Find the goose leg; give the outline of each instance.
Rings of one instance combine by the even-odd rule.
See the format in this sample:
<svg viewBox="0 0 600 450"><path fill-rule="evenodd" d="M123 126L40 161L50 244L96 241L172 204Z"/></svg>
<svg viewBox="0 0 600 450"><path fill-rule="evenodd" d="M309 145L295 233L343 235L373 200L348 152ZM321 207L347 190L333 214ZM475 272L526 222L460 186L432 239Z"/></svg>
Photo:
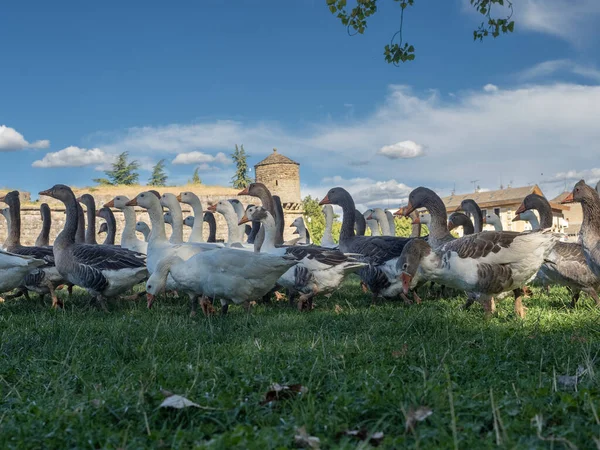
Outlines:
<svg viewBox="0 0 600 450"><path fill-rule="evenodd" d="M361 281L360 284L361 288L364 294L365 292L365 295L368 291L369 290L367 284L363 281Z"/></svg>
<svg viewBox="0 0 600 450"><path fill-rule="evenodd" d="M204 296L200 299L200 305L205 316L207 316L211 315L215 313L215 311L209 298L208 298Z"/></svg>
<svg viewBox="0 0 600 450"><path fill-rule="evenodd" d="M54 287L50 281L46 279L46 284L49 290L50 295L52 300L52 308L56 308L55 309L64 307L64 305L62 301L58 299Z"/></svg>
<svg viewBox="0 0 600 450"><path fill-rule="evenodd" d="M196 295L190 293L189 295L191 312L190 313L190 317L195 317L197 313L198 299Z"/></svg>
<svg viewBox="0 0 600 450"><path fill-rule="evenodd" d="M412 304L412 301L402 292L401 291L400 296L401 298L406 305L408 305Z"/></svg>
<svg viewBox="0 0 600 450"><path fill-rule="evenodd" d="M413 298L415 302L415 303L420 304L422 303L422 300L416 292L417 291L413 291Z"/></svg>
<svg viewBox="0 0 600 450"><path fill-rule="evenodd" d="M288 289L287 291L288 298L288 302L290 307L294 307L295 305L296 297L298 296L298 292L296 290L292 289ZM299 300L298 300L299 302L301 301Z"/></svg>
<svg viewBox="0 0 600 450"><path fill-rule="evenodd" d="M225 300L221 300L222 307L221 308L221 315L224 316L226 315L228 311L229 305Z"/></svg>
<svg viewBox="0 0 600 450"><path fill-rule="evenodd" d="M463 310L468 310L476 300L477 299L476 296L470 293L467 294L467 299L465 303L462 307Z"/></svg>
<svg viewBox="0 0 600 450"><path fill-rule="evenodd" d="M106 300L102 295L98 295L96 298L96 300L101 309L105 312L108 312L108 309L106 304Z"/></svg>
<svg viewBox="0 0 600 450"><path fill-rule="evenodd" d="M68 298L71 299L73 290L73 286L75 285L69 283L67 287L68 294Z"/></svg>
<svg viewBox="0 0 600 450"><path fill-rule="evenodd" d="M30 297L27 289L24 289L23 291L23 295L24 295L27 301L31 301L31 298Z"/></svg>
<svg viewBox="0 0 600 450"><path fill-rule="evenodd" d="M572 297L570 306L571 308L575 308L576 304L580 297L580 291L578 290L574 290L572 293Z"/></svg>
<svg viewBox="0 0 600 450"><path fill-rule="evenodd" d="M131 295L127 296L121 297L122 300L129 301L133 301L138 300L146 295L146 293L142 291L142 292L135 293Z"/></svg>
<svg viewBox="0 0 600 450"><path fill-rule="evenodd" d="M492 316L495 312L495 302L494 298L488 295L481 295L479 299L483 306L486 318L488 318Z"/></svg>
<svg viewBox="0 0 600 450"><path fill-rule="evenodd" d="M523 305L522 300L524 295L523 290L519 288L520 289L515 289L513 292L515 296L515 300L514 307L516 315L521 318L525 318L527 308Z"/></svg>

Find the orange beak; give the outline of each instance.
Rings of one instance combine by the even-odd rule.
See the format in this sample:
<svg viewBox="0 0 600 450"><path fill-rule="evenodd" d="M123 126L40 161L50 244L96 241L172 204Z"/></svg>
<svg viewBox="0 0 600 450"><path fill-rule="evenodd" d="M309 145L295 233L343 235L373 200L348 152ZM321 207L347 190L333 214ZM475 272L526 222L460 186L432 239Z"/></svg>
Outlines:
<svg viewBox="0 0 600 450"><path fill-rule="evenodd" d="M405 218L406 217L413 212L416 208L414 208L410 202L410 200L408 204L404 209L404 210L403 214Z"/></svg>
<svg viewBox="0 0 600 450"><path fill-rule="evenodd" d="M114 199L110 201L105 204L104 203L104 207L106 207L113 208L114 206Z"/></svg>
<svg viewBox="0 0 600 450"><path fill-rule="evenodd" d="M214 212L212 213L216 212L217 208L217 205L215 204L211 205L206 209L209 211Z"/></svg>
<svg viewBox="0 0 600 450"><path fill-rule="evenodd" d="M0 202L4 202L6 197L7 196L4 196L0 197ZM39 195L43 195L43 194L41 191ZM44 192L46 192L45 190Z"/></svg>
<svg viewBox="0 0 600 450"><path fill-rule="evenodd" d="M147 308L149 309L152 307L155 297L153 294L148 293L146 294L147 302Z"/></svg>
<svg viewBox="0 0 600 450"><path fill-rule="evenodd" d="M236 195L249 195L249 190L247 186L246 188L245 188Z"/></svg>
<svg viewBox="0 0 600 450"><path fill-rule="evenodd" d="M516 214L514 218L513 217L512 222L519 221L521 220L520 214Z"/></svg>
<svg viewBox="0 0 600 450"><path fill-rule="evenodd" d="M574 201L573 193L572 192L560 203L563 204L573 203Z"/></svg>
<svg viewBox="0 0 600 450"><path fill-rule="evenodd" d="M418 216L412 220L411 224L414 225L421 224L420 217L421 216Z"/></svg>
<svg viewBox="0 0 600 450"><path fill-rule="evenodd" d="M238 224L239 225L246 224L244 223L250 222L250 220L245 213L244 215L240 220Z"/></svg>
<svg viewBox="0 0 600 450"><path fill-rule="evenodd" d="M403 207L397 210L397 211L392 214L395 216L403 216L404 214L404 209Z"/></svg>
<svg viewBox="0 0 600 450"><path fill-rule="evenodd" d="M372 212L365 220L374 220L372 216Z"/></svg>
<svg viewBox="0 0 600 450"><path fill-rule="evenodd" d="M319 205L331 204L331 203L327 195L319 202Z"/></svg>
<svg viewBox="0 0 600 450"><path fill-rule="evenodd" d="M179 202L183 201L180 199L182 198L181 193L180 194L176 196L177 201Z"/></svg>
<svg viewBox="0 0 600 450"><path fill-rule="evenodd" d="M294 227L294 224L292 223L288 226L290 227Z"/></svg>
<svg viewBox="0 0 600 450"><path fill-rule="evenodd" d="M405 272L401 272L401 278L403 290L404 294L407 295L410 288L410 285L412 280L412 276Z"/></svg>
<svg viewBox="0 0 600 450"><path fill-rule="evenodd" d="M526 211L527 210L524 204L525 203L521 203L521 204L517 210L516 209L516 213L517 215Z"/></svg>
<svg viewBox="0 0 600 450"><path fill-rule="evenodd" d="M39 192L39 195L51 196L51 190L49 189L50 190L46 190ZM3 197L1 201L5 200L4 199L4 197Z"/></svg>
<svg viewBox="0 0 600 450"><path fill-rule="evenodd" d="M127 203L126 202L126 206L138 206L137 199L137 197L131 200Z"/></svg>

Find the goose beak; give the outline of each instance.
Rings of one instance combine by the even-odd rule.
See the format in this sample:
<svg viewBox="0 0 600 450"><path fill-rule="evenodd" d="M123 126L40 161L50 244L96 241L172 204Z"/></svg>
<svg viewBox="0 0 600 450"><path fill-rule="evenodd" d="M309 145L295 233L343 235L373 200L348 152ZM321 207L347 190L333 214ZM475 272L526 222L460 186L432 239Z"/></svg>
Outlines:
<svg viewBox="0 0 600 450"><path fill-rule="evenodd" d="M146 294L147 302L147 308L149 309L152 307L155 297L153 294L148 293Z"/></svg>
<svg viewBox="0 0 600 450"><path fill-rule="evenodd" d="M138 206L137 199L137 197L133 199L126 203L126 206Z"/></svg>
<svg viewBox="0 0 600 450"><path fill-rule="evenodd" d="M99 209L97 212L96 210L96 217L101 217Z"/></svg>
<svg viewBox="0 0 600 450"><path fill-rule="evenodd" d="M290 227L294 227L294 224L292 223L288 226Z"/></svg>
<svg viewBox="0 0 600 450"><path fill-rule="evenodd" d="M47 190L46 190L39 192L39 195L50 196L51 198L51 190L49 189ZM5 196L4 198L3 196L1 200L0 198L0 201L4 201Z"/></svg>
<svg viewBox="0 0 600 450"><path fill-rule="evenodd" d="M176 198L178 202L182 202L181 198L182 199L181 193L177 195Z"/></svg>
<svg viewBox="0 0 600 450"><path fill-rule="evenodd" d="M104 207L113 208L114 206L114 200L115 199L111 200L105 204L104 203Z"/></svg>
<svg viewBox="0 0 600 450"><path fill-rule="evenodd" d="M4 202L6 197L7 196L4 196L0 197L0 202ZM42 191L44 192L40 192L39 195L47 195L43 193L48 191Z"/></svg>
<svg viewBox="0 0 600 450"><path fill-rule="evenodd" d="M416 208L414 208L410 202L410 200L408 204L404 209L404 210L403 214L405 218L406 217L413 212Z"/></svg>
<svg viewBox="0 0 600 450"><path fill-rule="evenodd" d="M574 201L573 193L572 192L560 203L563 204L573 203Z"/></svg>
<svg viewBox="0 0 600 450"><path fill-rule="evenodd" d="M299 234L298 230L296 230L292 233L295 234Z"/></svg>
<svg viewBox="0 0 600 450"><path fill-rule="evenodd" d="M236 195L249 195L249 190L247 186L246 188L245 188Z"/></svg>
<svg viewBox="0 0 600 450"><path fill-rule="evenodd" d="M404 208L401 208L399 209L395 212L392 214L395 216L403 216L404 214Z"/></svg>
<svg viewBox="0 0 600 450"><path fill-rule="evenodd" d="M322 205L331 204L331 202L328 197L327 194L319 203L319 205Z"/></svg>
<svg viewBox="0 0 600 450"><path fill-rule="evenodd" d="M76 198L77 203L78 202L81 202L82 201L82 197L80 196Z"/></svg>
<svg viewBox="0 0 600 450"><path fill-rule="evenodd" d="M485 215L482 219L483 223L486 224L487 223L487 219Z"/></svg>
<svg viewBox="0 0 600 450"><path fill-rule="evenodd" d="M401 272L401 278L403 290L404 294L407 295L410 288L410 285L412 280L412 276L405 272Z"/></svg>
<svg viewBox="0 0 600 450"><path fill-rule="evenodd" d="M452 231L455 227L454 223L452 221L448 221L447 225L448 231Z"/></svg>
<svg viewBox="0 0 600 450"><path fill-rule="evenodd" d="M526 207L525 207L524 203L521 203L521 204L517 210L516 210L515 214L520 214L526 211Z"/></svg>
<svg viewBox="0 0 600 450"><path fill-rule="evenodd" d="M513 217L512 222L519 221L521 220L520 214L516 214L514 218Z"/></svg>
<svg viewBox="0 0 600 450"><path fill-rule="evenodd" d="M413 225L417 225L421 224L420 217L421 216L418 216L412 220L411 224Z"/></svg>
<svg viewBox="0 0 600 450"><path fill-rule="evenodd" d="M369 215L365 220L373 220L372 213L370 214Z"/></svg>
<svg viewBox="0 0 600 450"><path fill-rule="evenodd" d="M206 209L209 211L214 213L215 211L216 213L217 205L215 204L211 205Z"/></svg>
<svg viewBox="0 0 600 450"><path fill-rule="evenodd" d="M250 220L245 213L244 215L240 220L238 224L239 225L246 224L244 223L250 222Z"/></svg>

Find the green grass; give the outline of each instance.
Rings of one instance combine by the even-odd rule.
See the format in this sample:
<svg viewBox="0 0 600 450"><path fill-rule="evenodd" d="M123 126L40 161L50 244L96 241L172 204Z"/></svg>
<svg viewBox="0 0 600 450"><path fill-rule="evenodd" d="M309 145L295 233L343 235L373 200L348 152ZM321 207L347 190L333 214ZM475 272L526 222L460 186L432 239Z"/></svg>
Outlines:
<svg viewBox="0 0 600 450"><path fill-rule="evenodd" d="M145 302L111 303L109 314L89 307L85 295L78 293L63 311L54 311L34 301L14 300L0 305L0 446L4 448L287 448L294 447L295 428L305 426L308 433L321 439L321 448L355 448L362 443L337 436L340 431L361 428L385 433L380 448L505 448L595 448L594 439L600 438L600 392L598 356L600 349L600 312L584 297L576 309L569 309L567 291L555 288L549 297L534 289L534 298L525 301L529 309L526 320L515 320L510 299L499 302L498 316L486 321L478 304L468 311L461 311L462 295L444 300L426 299L422 305L406 306L398 302L384 302L372 308L354 280L329 299L320 299L312 313L299 313L283 304L256 307L249 315L240 307L231 307L227 317L189 318L187 300L158 299L153 310L146 310ZM300 397L260 405L272 382L303 384L309 391ZM203 407L173 410L158 408L163 399L161 388L185 396ZM429 406L434 413L411 431L404 431L407 411L420 406ZM588 370L575 389L558 383L559 375L573 375L579 365ZM541 431L534 426L537 416Z"/></svg>

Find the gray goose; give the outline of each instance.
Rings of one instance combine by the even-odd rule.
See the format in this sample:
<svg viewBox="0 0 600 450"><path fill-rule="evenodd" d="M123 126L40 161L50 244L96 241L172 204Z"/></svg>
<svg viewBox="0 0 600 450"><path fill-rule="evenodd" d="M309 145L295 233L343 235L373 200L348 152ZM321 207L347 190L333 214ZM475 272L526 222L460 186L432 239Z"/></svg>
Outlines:
<svg viewBox="0 0 600 450"><path fill-rule="evenodd" d="M102 207L97 211L96 215L101 218L105 220L107 225L107 235L103 244L104 245L115 245L116 231L116 220L114 214L110 208L106 207Z"/></svg>
<svg viewBox="0 0 600 450"><path fill-rule="evenodd" d="M150 233L151 231L149 226L146 222L142 221L138 221L135 226L136 231L141 233L144 237L145 242L149 242L148 241L150 237Z"/></svg>
<svg viewBox="0 0 600 450"><path fill-rule="evenodd" d="M466 214L459 212L453 212L448 218L448 230L451 231L459 227L463 226L463 235L470 235L475 233L474 225L470 218Z"/></svg>
<svg viewBox="0 0 600 450"><path fill-rule="evenodd" d="M340 252L360 255L359 261L368 263L368 266L360 270L358 274L363 282L372 291L372 302L374 303L379 296L390 298L399 295L402 290L402 286L397 277L396 261L402 252L403 247L409 239L405 238L388 236L356 236L354 230L356 215L355 205L351 195L344 189L340 187L334 187L328 191L327 195L321 200L320 205L333 204L340 206L343 212L342 226L340 231L339 248Z"/></svg>
<svg viewBox="0 0 600 450"><path fill-rule="evenodd" d="M42 222L42 228L36 240L34 245L37 247L44 247L49 246L49 237L51 226L51 211L49 205L46 203L42 203L40 206L40 211Z"/></svg>
<svg viewBox="0 0 600 450"><path fill-rule="evenodd" d="M106 222L102 222L100 225L99 229L97 233L98 235L103 234L107 234L108 232L108 226Z"/></svg>
<svg viewBox="0 0 600 450"><path fill-rule="evenodd" d="M576 202L581 203L583 214L583 222L581 228L581 237L584 254L587 262L590 268L596 277L600 277L600 198L598 192L586 184L584 180L580 180L575 186L572 192L564 199L562 203L569 203Z"/></svg>
<svg viewBox="0 0 600 450"><path fill-rule="evenodd" d="M367 224L362 213L355 209L355 219L354 228L356 236L364 236L366 231Z"/></svg>
<svg viewBox="0 0 600 450"><path fill-rule="evenodd" d="M10 237L11 229L10 213L10 209L7 207L0 210L0 212L5 219L7 223L7 236L4 243L2 245L2 249L5 250Z"/></svg>
<svg viewBox="0 0 600 450"><path fill-rule="evenodd" d="M97 244L96 237L96 203L94 197L91 195L86 193L81 196L77 199L78 202L86 206L87 227L85 231L85 243L94 245Z"/></svg>
<svg viewBox="0 0 600 450"><path fill-rule="evenodd" d="M284 241L283 236L285 224L284 223L283 211L279 201L279 207L276 207L276 203L274 197L263 183L252 183L243 190L238 193L238 195L248 195L256 197L260 199L263 207L274 217L277 230L275 241L275 245L282 245ZM259 251L263 241L265 232L261 228L258 233L254 242L255 247L255 251Z"/></svg>
<svg viewBox="0 0 600 450"><path fill-rule="evenodd" d="M543 278L551 283L568 287L572 293L572 299L571 306L574 307L580 295L581 290L585 292L595 300L597 306L600 306L600 300L596 292L600 287L600 279L594 275L587 263L581 244L558 241L540 269ZM536 209L540 217L540 225L542 229L552 228L552 212L551 207L547 199L536 194L528 194L515 213L520 214L526 211Z"/></svg>
<svg viewBox="0 0 600 450"><path fill-rule="evenodd" d="M453 240L447 228L446 210L442 201L436 193L427 188L419 187L411 192L405 214L409 214L417 208L424 207L431 213L431 221L429 243L419 239L414 240L407 244L398 263L405 292L420 277L462 290L478 298L482 302L487 316L495 311L493 296L520 288L535 275L557 241L557 235L543 231L527 233L486 231ZM525 313L522 303L522 296L515 298L515 313L522 318Z"/></svg>
<svg viewBox="0 0 600 450"><path fill-rule="evenodd" d="M228 200L232 205L236 213L239 222L245 214L245 210L241 202L237 199L233 198ZM238 230L240 242L243 243L246 237L246 229L247 225L241 225Z"/></svg>
<svg viewBox="0 0 600 450"><path fill-rule="evenodd" d="M482 212L478 204L472 199L466 199L461 202L461 209L467 213L473 220L474 233L479 233L483 231L483 217Z"/></svg>
<svg viewBox="0 0 600 450"><path fill-rule="evenodd" d="M51 197L64 203L66 210L66 222L63 230L55 240L53 250L56 267L61 275L71 283L87 290L89 294L95 297L102 307L106 310L105 299L120 295L148 277L145 262L145 255L133 252L116 246L102 245L75 244L75 236L77 225L77 209L78 203L73 192L68 186L58 184L49 189L39 193Z"/></svg>
<svg viewBox="0 0 600 450"><path fill-rule="evenodd" d="M208 243L215 243L216 241L216 221L212 212L205 212L204 215L204 222L208 223L209 229L209 236L207 240Z"/></svg>
<svg viewBox="0 0 600 450"><path fill-rule="evenodd" d="M45 265L35 269L28 273L23 280L23 285L20 293L24 295L28 298L28 291L32 291L37 293L42 296L50 293L52 300L52 307L56 308L63 305L56 295L55 290L59 285L63 283L63 279L55 266L55 262L53 254L53 248L48 246L22 246L20 240L21 234L20 200L18 191L11 191L3 197L0 200L9 205L10 219L11 224L9 237L7 238L6 248L8 252L19 255L32 257L36 259L45 261Z"/></svg>

